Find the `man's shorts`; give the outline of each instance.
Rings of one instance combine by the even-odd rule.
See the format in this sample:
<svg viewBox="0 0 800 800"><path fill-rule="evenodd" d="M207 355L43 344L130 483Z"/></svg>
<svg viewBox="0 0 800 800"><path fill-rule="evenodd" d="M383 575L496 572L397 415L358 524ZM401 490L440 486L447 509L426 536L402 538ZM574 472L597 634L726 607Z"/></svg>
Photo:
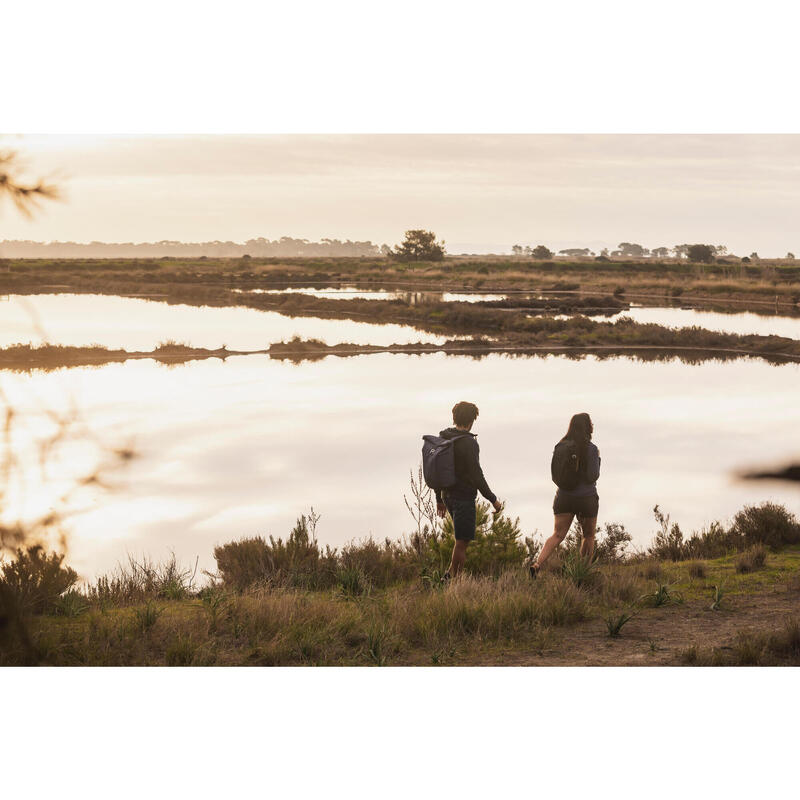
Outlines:
<svg viewBox="0 0 800 800"><path fill-rule="evenodd" d="M569 495L558 491L555 496L553 506L553 510L554 514L573 514L581 518L596 518L598 514L599 504L599 498L597 494L579 497Z"/></svg>
<svg viewBox="0 0 800 800"><path fill-rule="evenodd" d="M465 541L471 541L475 539L476 525L476 504L474 500L466 500L451 498L445 493L443 498L447 509L453 521L455 537L456 540Z"/></svg>

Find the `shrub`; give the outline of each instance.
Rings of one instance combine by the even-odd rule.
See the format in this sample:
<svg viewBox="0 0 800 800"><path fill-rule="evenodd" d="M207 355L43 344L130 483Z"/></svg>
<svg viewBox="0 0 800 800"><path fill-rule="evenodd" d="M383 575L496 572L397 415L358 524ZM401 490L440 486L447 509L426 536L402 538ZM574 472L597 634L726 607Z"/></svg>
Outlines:
<svg viewBox="0 0 800 800"><path fill-rule="evenodd" d="M631 534L626 531L624 525L613 523L607 523L596 538L595 559L604 562L621 562L628 556L626 550L628 545L632 540Z"/></svg>
<svg viewBox="0 0 800 800"><path fill-rule="evenodd" d="M765 502L758 506L746 506L735 515L731 529L731 533L742 540L745 546L760 544L776 549L782 546L800 543L800 522L784 506L769 502Z"/></svg>
<svg viewBox="0 0 800 800"><path fill-rule="evenodd" d="M319 517L312 510L309 516L301 515L286 541L269 536L269 542L262 537L246 538L215 547L214 556L224 585L242 590L259 582L270 582L275 584L308 588L328 588L334 583L335 552L327 548L323 552L316 541L315 530Z"/></svg>
<svg viewBox="0 0 800 800"><path fill-rule="evenodd" d="M0 577L4 592L12 597L22 612L36 614L52 612L56 609L59 598L76 584L78 578L77 573L69 567L61 566L65 555L54 553L47 554L40 545L35 545L17 549L13 558L2 566Z"/></svg>
<svg viewBox="0 0 800 800"><path fill-rule="evenodd" d="M677 523L670 524L670 516L663 514L657 504L653 510L654 516L661 527L652 544L648 549L647 553L654 558L675 561L680 560L686 556L686 548L682 531Z"/></svg>
<svg viewBox="0 0 800 800"><path fill-rule="evenodd" d="M736 571L739 573L747 573L755 571L763 567L766 561L766 548L762 545L756 545L740 555L736 561Z"/></svg>
<svg viewBox="0 0 800 800"><path fill-rule="evenodd" d="M677 523L670 524L670 515L664 515L656 505L653 512L661 528L646 554L658 559L677 561L692 558L716 558L734 552L740 552L759 544L775 549L788 545L800 543L800 523L784 506L768 502L756 506L747 506L737 513L730 527L726 528L718 522L713 522L708 528L685 539Z"/></svg>

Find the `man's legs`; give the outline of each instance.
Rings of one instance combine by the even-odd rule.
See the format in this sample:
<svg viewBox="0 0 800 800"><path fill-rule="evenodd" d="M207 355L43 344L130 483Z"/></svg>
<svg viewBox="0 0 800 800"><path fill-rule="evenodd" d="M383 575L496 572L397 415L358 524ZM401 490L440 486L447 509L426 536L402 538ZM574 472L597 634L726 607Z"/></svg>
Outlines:
<svg viewBox="0 0 800 800"><path fill-rule="evenodd" d="M448 571L451 577L455 577L460 571L464 565L466 558L466 552L469 541L456 539L452 553L450 566Z"/></svg>
<svg viewBox="0 0 800 800"><path fill-rule="evenodd" d="M455 577L461 570L465 564L467 547L470 541L475 537L476 523L476 506L475 501L456 499L446 499L447 508L450 513L453 523L455 542L452 553L450 566L447 575L451 578Z"/></svg>

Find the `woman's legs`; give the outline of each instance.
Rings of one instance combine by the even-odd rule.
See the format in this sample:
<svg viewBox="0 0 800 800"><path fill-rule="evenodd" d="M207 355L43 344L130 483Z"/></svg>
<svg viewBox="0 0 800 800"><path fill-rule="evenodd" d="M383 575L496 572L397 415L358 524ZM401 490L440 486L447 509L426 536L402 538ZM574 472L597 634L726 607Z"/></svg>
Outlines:
<svg viewBox="0 0 800 800"><path fill-rule="evenodd" d="M595 546L595 538L597 517L581 517L579 520L582 531L582 537L580 551L581 557L589 561L591 561Z"/></svg>
<svg viewBox="0 0 800 800"><path fill-rule="evenodd" d="M554 533L545 543L534 565L534 569L539 569L549 558L553 551L565 538L571 526L574 514L570 513L554 514Z"/></svg>

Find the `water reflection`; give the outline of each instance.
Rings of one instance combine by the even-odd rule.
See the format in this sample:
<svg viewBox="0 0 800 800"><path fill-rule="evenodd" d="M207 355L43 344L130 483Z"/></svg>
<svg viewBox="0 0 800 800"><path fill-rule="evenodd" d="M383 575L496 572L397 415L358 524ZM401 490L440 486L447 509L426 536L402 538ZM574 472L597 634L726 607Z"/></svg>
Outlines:
<svg viewBox="0 0 800 800"><path fill-rule="evenodd" d="M231 349L254 349L296 336L319 339L329 344L346 343L383 345L416 342L443 342L447 337L437 336L403 325L391 324L383 325L343 320L331 320L308 317L291 318L275 312L239 307L216 307L169 304L144 299L86 294L47 294L43 295L13 295L0 306L0 347L21 343L49 341L55 344L85 346L96 343L107 347L149 351L168 338L196 347L217 348L224 344Z"/></svg>
<svg viewBox="0 0 800 800"><path fill-rule="evenodd" d="M419 291L399 289L381 289L367 290L351 286L314 288L313 287L291 287L267 289L262 288L244 289L234 289L233 292L248 294L304 294L316 297L347 299L385 300L383 301L397 300L410 304L441 302L464 302L475 303L484 301L505 299L507 295L495 293L479 293L451 291L447 292L439 292L427 290Z"/></svg>
<svg viewBox="0 0 800 800"><path fill-rule="evenodd" d="M746 335L776 335L800 340L800 316L762 315L750 312L739 312L730 314L687 308L647 307L634 307L614 315L592 317L613 322L625 316L639 323L653 323L673 328L698 327L713 331Z"/></svg>
<svg viewBox="0 0 800 800"><path fill-rule="evenodd" d="M757 361L707 362L697 367L676 361L642 363L626 358L571 360L557 356L529 359L491 355L481 360L439 355L371 355L293 365L263 357L234 357L225 362L196 362L169 370L150 361L33 375L0 375L0 385L14 404L24 409L27 436L44 435L36 408L61 408L71 396L104 442L131 435L141 456L129 466L123 488L115 494L84 497L89 510L74 519L71 560L86 576L107 569L128 552L164 557L171 546L185 562L199 555L201 568L213 568L213 545L244 535L286 535L297 515L312 505L323 514L319 532L322 542L334 545L369 534L395 537L412 527L402 500L410 469L418 463L422 435L445 427L453 402L469 398L482 409L477 424L486 476L513 515L519 515L525 532L550 530L553 490L549 475L549 456L572 411L591 412L602 457L600 522L622 521L643 545L653 534L652 506L658 503L687 530L735 513L744 503L772 499L799 512L797 492L790 487L733 482L731 471L770 459L792 461L800 443L786 438L800 423L800 366L791 363L778 367ZM36 491L37 470L31 470L26 498L17 493L13 510L31 513L49 497ZM59 467L62 481L74 466L68 459Z"/></svg>

